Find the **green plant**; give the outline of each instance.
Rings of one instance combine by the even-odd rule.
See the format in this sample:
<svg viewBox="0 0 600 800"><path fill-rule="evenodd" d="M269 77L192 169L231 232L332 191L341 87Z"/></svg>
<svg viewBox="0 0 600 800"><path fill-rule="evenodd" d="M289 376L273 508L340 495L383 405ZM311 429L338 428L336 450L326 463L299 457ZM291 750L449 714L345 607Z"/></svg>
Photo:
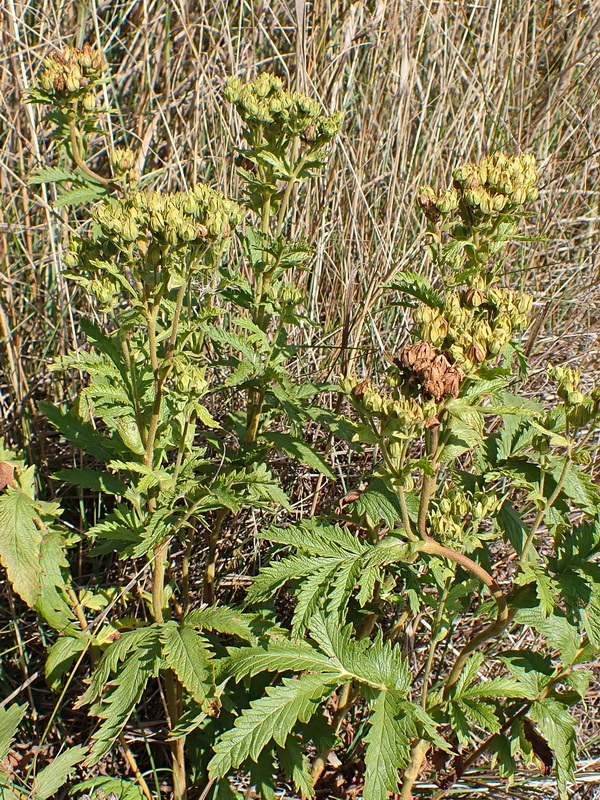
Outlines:
<svg viewBox="0 0 600 800"><path fill-rule="evenodd" d="M33 472L5 455L9 485L0 508L8 538L2 541L0 557L15 591L62 635L50 649L45 672L56 688L75 660L89 654L93 667L90 685L79 701L102 720L85 758L93 766L108 753L117 738L129 753L122 731L151 678L159 677L164 685L176 798L186 796L185 738L220 713L225 683L218 682L215 656L224 651L221 639L208 631L255 643L274 626L260 616L215 604L215 576L224 521L246 508L290 508L290 503L267 464L268 452L275 446L331 474L324 461L293 433L268 427L289 416L297 427L303 417L301 400L315 393L314 387L296 387L287 370L296 353L288 332L306 320L297 312L304 296L287 276L311 254L308 245L283 236L292 190L323 166L324 149L339 129L342 117L324 115L315 100L284 90L281 79L264 73L250 85L231 80L225 92L244 120L248 147L240 152L248 193L245 209L258 217L258 228L249 220L237 235L251 274L247 279L239 255L223 262L244 213L241 206L201 183L189 191L164 194L144 189L131 149L121 146L110 152L111 179L91 171L84 161L91 137L98 137L95 92L102 79L102 60L88 46L51 55L44 63L33 102L51 104L49 119L56 124L54 136L77 169L58 167L41 170L32 180L71 184L59 197L64 205L99 199L82 234L72 237L63 258L68 272L103 315L104 324L80 320L89 348L56 359L54 370L80 372L85 382L72 408L66 410L47 404L42 407L49 421L73 444L95 459L88 467L58 471L55 478L107 497L108 512L80 536L69 534L59 520L59 506L34 499ZM145 559L152 578L139 617L118 619L130 596L130 589L77 587L69 573L64 553L81 540L92 558L116 551L121 562ZM189 567L201 530L204 534L203 608L192 608ZM222 422L215 421L207 405L217 397L232 410ZM179 576L170 573L169 554L175 542L184 550Z"/></svg>
<svg viewBox="0 0 600 800"><path fill-rule="evenodd" d="M155 678L164 692L175 798L184 798L190 785L204 786L215 798L236 797L228 778L242 769L264 799L275 796L277 763L304 797L312 795L334 748L346 759L365 754L364 798L380 800L397 791L408 800L428 752L440 773L440 795L484 752L494 753L504 774L515 774L517 753L555 767L563 795L577 752L570 706L584 697L590 672L580 668L599 647L597 491L586 473L587 446L600 410L597 390L584 394L572 369L554 369L560 401L547 408L517 393L514 360L527 367L514 335L524 328L532 298L502 286L505 247L515 234L523 205L537 197L534 159L499 155L457 169L453 188L440 194L426 187L419 200L429 221L428 246L437 275L434 285L415 272L398 273L389 288L398 303L412 307L414 341L397 354L382 381L346 379L337 390L352 406L345 417L306 404L323 388L289 377L298 352L294 330L306 325L297 275L311 253L306 241L290 239L286 224L295 187L317 173L342 120L268 74L246 84L233 79L224 93L243 119L246 145L237 159L247 196L241 205L204 185L168 195L146 190L131 149L111 152L112 178L90 171L85 160L89 142L97 137L95 89L101 79L101 60L85 47L48 58L33 100L52 104L57 139L77 167L46 169L33 178L72 184L62 195L63 204L96 201L82 235L73 237L64 259L71 276L105 316L103 324L80 320L89 347L57 359L54 369L80 371L85 383L71 409L43 406L44 414L67 439L94 459L83 468L60 471L55 477L104 498L107 512L75 534L60 521L60 506L36 499L32 469L3 453L6 490L0 498L0 557L16 593L60 634L48 652L46 676L64 699L76 666L90 664L89 686L79 701L102 721L85 753L86 767L100 762L119 741L143 793L153 795L122 732ZM349 494L339 512L284 524L274 517L291 506L268 459L275 448L333 478L324 457L304 441L300 428L311 419L373 457L367 489ZM291 551L260 569L242 607L217 603L216 576L227 523L248 509L264 510L256 536ZM132 587L76 586L65 555L77 544L94 560L114 551L136 576L152 575L134 616ZM505 631L529 625L548 641L547 652L501 649ZM275 624L274 594L286 584L296 597L290 626ZM428 631L425 657L406 658L408 628ZM199 605L189 577L202 538L203 604ZM457 657L445 668L455 634L462 638ZM343 739L349 716L357 722L352 743ZM554 548L535 547L542 530ZM173 545L179 545L180 569L172 563ZM230 246L235 231L242 256Z"/></svg>

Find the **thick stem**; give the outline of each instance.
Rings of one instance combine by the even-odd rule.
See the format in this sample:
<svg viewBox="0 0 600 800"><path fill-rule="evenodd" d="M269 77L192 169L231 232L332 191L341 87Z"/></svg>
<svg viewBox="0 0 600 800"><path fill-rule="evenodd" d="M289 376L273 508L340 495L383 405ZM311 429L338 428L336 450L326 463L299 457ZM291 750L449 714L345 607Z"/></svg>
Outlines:
<svg viewBox="0 0 600 800"><path fill-rule="evenodd" d="M418 778L429 747L430 743L424 740L420 739L412 746L410 761L404 773L402 785L399 795L400 800L412 800L413 796L412 792L414 785Z"/></svg>
<svg viewBox="0 0 600 800"><path fill-rule="evenodd" d="M153 617L158 624L164 623L165 595L164 589L166 565L169 545L169 539L165 539L156 546L154 550L153 582L152 591Z"/></svg>
<svg viewBox="0 0 600 800"><path fill-rule="evenodd" d="M212 530L209 537L209 543L206 568L205 567L203 600L210 605L213 605L215 601L215 587L216 567L218 555L218 551L219 537L223 522L228 512L228 508L222 508L218 513Z"/></svg>
<svg viewBox="0 0 600 800"><path fill-rule="evenodd" d="M420 538L424 540L428 539L427 528L427 517L430 503L436 488L438 466L434 461L438 447L439 435L439 428L435 427L430 430L427 451L432 457L432 466L434 473L433 475L424 474L421 490L417 524L417 528Z"/></svg>
<svg viewBox="0 0 600 800"><path fill-rule="evenodd" d="M172 768L173 774L173 788L174 800L185 800L187 793L185 762L185 737L180 737L171 741ZM180 699L178 696L178 683L174 674L170 669L165 673L165 685L167 700L167 706L169 714L169 726L172 731L175 727L180 715Z"/></svg>
<svg viewBox="0 0 600 800"><path fill-rule="evenodd" d="M464 645L451 670L444 687L443 695L446 700L459 678L462 670L469 656L480 647L491 639L498 637L511 621L506 597L493 577L482 567L467 556L442 545L429 537L420 549L423 552L445 558L456 563L474 575L486 585L497 604L498 611L496 620Z"/></svg>

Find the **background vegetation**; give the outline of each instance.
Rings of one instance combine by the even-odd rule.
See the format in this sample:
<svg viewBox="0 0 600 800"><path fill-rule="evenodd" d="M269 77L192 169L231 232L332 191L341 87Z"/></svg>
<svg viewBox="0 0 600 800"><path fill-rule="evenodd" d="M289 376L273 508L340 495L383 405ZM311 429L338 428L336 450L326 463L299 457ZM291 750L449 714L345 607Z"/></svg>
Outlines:
<svg viewBox="0 0 600 800"><path fill-rule="evenodd" d="M295 226L308 232L316 253L306 279L310 316L321 320L324 334L316 331L299 367L321 379L346 372L351 363L368 372L383 350L393 353L405 339L404 317L388 307L378 288L393 268L421 269L425 261L419 237L424 227L414 201L420 184L448 185L452 168L461 160L475 160L496 149L535 154L542 176L539 215L510 266L538 299L528 343L533 355L532 381L543 385L547 358L577 366L589 377L597 370L598 175L600 89L598 83L600 13L594 3L524 2L438 3L398 2L230 3L226 2L26 3L4 0L0 30L0 372L1 433L8 447L24 447L29 462L38 464L47 496L53 496L52 474L68 455L59 451L59 439L36 409L40 399L59 403L72 389L47 371L51 356L77 348L82 339L78 321L91 313L61 276L61 252L70 230L69 217L44 186L28 185L29 176L55 158L47 127L39 124L39 108L23 103L44 57L57 46L90 40L106 53L113 74L105 89L106 101L128 125L108 130L111 141L143 149L146 173L155 171L155 187L172 190L208 180L235 197L239 194L234 166L228 155L240 140L238 122L220 97L225 78L234 74L246 79L267 68L322 101L326 108L344 110L346 119L323 181L311 185L295 208ZM43 642L35 618L22 617L8 590L3 608L1 688L6 697L35 674L42 662ZM44 729L52 704L42 679L26 687L35 724ZM581 739L589 742L587 774L592 775L597 731L585 715L581 721ZM297 487L298 514L311 509L316 481L307 478L306 490ZM240 555L224 571L232 591L245 580ZM89 515L82 498L72 497L72 506ZM96 156L100 171L106 155L100 150ZM343 480L333 493L343 495Z"/></svg>

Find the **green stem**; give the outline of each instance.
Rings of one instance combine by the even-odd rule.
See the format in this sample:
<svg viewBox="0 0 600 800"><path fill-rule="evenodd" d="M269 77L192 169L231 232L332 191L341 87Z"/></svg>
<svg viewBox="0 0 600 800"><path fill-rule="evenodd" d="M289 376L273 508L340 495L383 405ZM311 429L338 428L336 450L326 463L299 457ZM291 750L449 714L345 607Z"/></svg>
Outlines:
<svg viewBox="0 0 600 800"><path fill-rule="evenodd" d="M489 590L492 596L496 600L498 611L496 620L475 636L464 645L455 662L445 683L443 695L446 700L458 680L461 672L469 656L480 647L488 641L499 636L511 621L506 597L492 576L482 567L464 554L446 547L429 537L420 548L421 552L446 558L461 566L480 580Z"/></svg>
<svg viewBox="0 0 600 800"><path fill-rule="evenodd" d="M204 577L204 588L203 599L206 604L213 605L215 602L215 583L219 538L223 522L228 512L228 508L221 508L218 513L212 530L209 537L207 560Z"/></svg>
<svg viewBox="0 0 600 800"><path fill-rule="evenodd" d="M79 141L79 134L74 115L69 121L69 128L71 148L73 160L78 167L90 178L96 182L106 185L111 185L112 181L103 177L90 168L82 157Z"/></svg>
<svg viewBox="0 0 600 800"><path fill-rule="evenodd" d="M543 508L539 510L532 525L522 551L519 561L519 566L523 566L526 561L535 536L547 513L556 501L561 493L568 475L572 461L572 447L570 444L569 450L558 481L554 491Z"/></svg>
<svg viewBox="0 0 600 800"><path fill-rule="evenodd" d="M432 627L431 633L427 660L425 666L422 682L421 707L426 711L430 676L437 644L437 636L442 617L444 613L450 586L450 577L447 581L437 607Z"/></svg>
<svg viewBox="0 0 600 800"><path fill-rule="evenodd" d="M121 327L119 335L122 350L126 365L130 376L132 397L136 422L144 447L146 447L146 432L144 428L138 391L137 388L137 379L135 365L132 360L126 333L125 329Z"/></svg>
<svg viewBox="0 0 600 800"><path fill-rule="evenodd" d="M434 474L430 475L423 473L423 479L421 491L418 515L417 528L420 538L424 540L428 539L427 526L427 519L430 503L435 491L437 480L437 472L439 467L435 461L439 439L439 427L430 428L426 450L428 454L432 456L432 462L431 464Z"/></svg>
<svg viewBox="0 0 600 800"><path fill-rule="evenodd" d="M303 168L310 154L309 153L297 162L287 184L279 209L277 221L277 236L281 235L287 212L292 191L296 183L297 177L300 172ZM296 147L297 139L294 142L294 148Z"/></svg>

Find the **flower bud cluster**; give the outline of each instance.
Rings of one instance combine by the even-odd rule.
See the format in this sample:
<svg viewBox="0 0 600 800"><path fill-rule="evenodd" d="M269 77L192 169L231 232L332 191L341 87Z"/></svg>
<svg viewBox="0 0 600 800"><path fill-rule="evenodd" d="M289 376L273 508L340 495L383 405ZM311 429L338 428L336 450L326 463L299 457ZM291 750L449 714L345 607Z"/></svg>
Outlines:
<svg viewBox="0 0 600 800"><path fill-rule="evenodd" d="M306 141L317 146L327 144L339 132L342 121L342 113L336 113L329 115L323 113L318 102L299 92L285 91L283 79L269 73L262 73L253 82L245 83L238 78L230 78L224 91L225 97L236 106L237 111L249 128L261 127L263 131L275 137L300 135Z"/></svg>
<svg viewBox="0 0 600 800"><path fill-rule="evenodd" d="M39 80L40 87L55 100L60 103L75 97L82 97L83 107L88 111L93 111L95 107L95 97L92 91L94 84L100 78L105 65L102 54L86 43L82 48L68 47L61 51L53 53L44 60Z"/></svg>
<svg viewBox="0 0 600 800"><path fill-rule="evenodd" d="M370 379L359 382L348 380L342 382L342 388L349 393L355 406L365 413L386 420L393 419L401 422L401 427L408 429L415 426L425 427L435 415L436 409L434 401L423 402L414 397L394 391L387 393L375 385Z"/></svg>
<svg viewBox="0 0 600 800"><path fill-rule="evenodd" d="M568 427L572 429L580 428L586 425L593 419L597 419L600 415L600 386L596 386L587 392L582 391L581 385L581 375L579 371L566 366L554 366L550 365L548 370L550 378L557 382L557 393L565 405L565 410Z"/></svg>
<svg viewBox="0 0 600 800"><path fill-rule="evenodd" d="M481 523L487 518L493 517L497 512L503 500L492 493L476 492L466 492L458 487L453 487L439 501L429 516L431 528L439 541L446 543L462 544L469 533L477 535Z"/></svg>
<svg viewBox="0 0 600 800"><path fill-rule="evenodd" d="M552 379L557 382L557 394L563 401L571 405L580 405L584 402L585 396L580 390L581 375L579 371L565 366L550 366L549 370L549 374Z"/></svg>
<svg viewBox="0 0 600 800"><path fill-rule="evenodd" d="M133 191L122 200L110 200L98 206L93 213L93 217L106 235L121 243L137 242L143 250L146 246L149 260L158 253L157 248L167 245L176 248L190 244L199 245L218 238L228 237L233 229L241 220L241 208L216 191L200 183L190 191L167 194L151 191Z"/></svg>
<svg viewBox="0 0 600 800"><path fill-rule="evenodd" d="M533 300L530 295L501 288L495 285L486 286L483 277L474 276L469 288L462 292L447 292L444 309L421 306L413 311L417 337L446 353L454 363L468 373L485 361L493 358L502 352L512 339L514 333L526 327Z"/></svg>
<svg viewBox="0 0 600 800"><path fill-rule="evenodd" d="M302 304L305 300L305 296L302 290L288 283L279 283L272 284L269 290L269 296L272 301L277 301L283 306L293 309Z"/></svg>
<svg viewBox="0 0 600 800"><path fill-rule="evenodd" d="M117 147L110 153L109 160L115 172L118 176L122 176L132 171L135 165L136 159L135 153L130 148L122 147Z"/></svg>
<svg viewBox="0 0 600 800"><path fill-rule="evenodd" d="M454 187L439 194L431 187L422 187L418 200L426 216L433 222L459 208L466 222L470 222L472 217L493 217L501 214L512 213L525 203L536 200L538 196L537 184L538 180L535 157L531 153L511 158L502 153L498 152L476 164L470 163L459 166L453 173Z"/></svg>
<svg viewBox="0 0 600 800"><path fill-rule="evenodd" d="M125 268L132 269L136 280L149 285L170 279L180 279L184 272L214 264L227 248L231 231L241 221L242 213L240 207L206 185L198 185L189 191L168 194L146 191L131 191L121 200L110 199L97 206L91 214L98 230L94 239L72 238L63 259L67 267L80 270L75 277L82 282L90 293L97 297L103 307L113 307L117 301L122 283L116 275ZM85 277L85 273L93 273L93 280Z"/></svg>

